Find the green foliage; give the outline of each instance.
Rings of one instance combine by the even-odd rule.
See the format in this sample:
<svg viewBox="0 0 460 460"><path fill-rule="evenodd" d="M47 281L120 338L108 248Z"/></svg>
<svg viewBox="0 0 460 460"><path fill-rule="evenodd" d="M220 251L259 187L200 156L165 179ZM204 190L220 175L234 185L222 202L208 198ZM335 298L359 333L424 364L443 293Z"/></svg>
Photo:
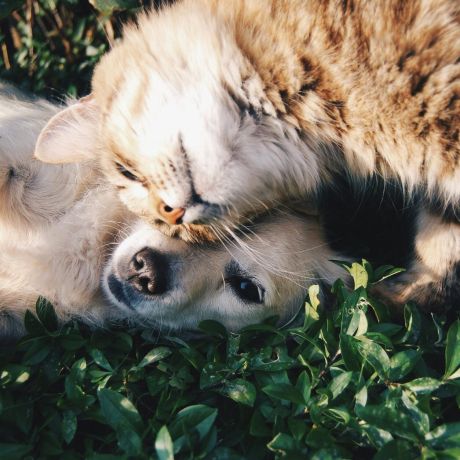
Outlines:
<svg viewBox="0 0 460 460"><path fill-rule="evenodd" d="M94 66L100 58L120 36L122 23L131 18L142 6L155 4L155 2L135 0L0 0L0 78L10 80L25 90L59 99L63 95L80 96L90 92L90 80Z"/></svg>
<svg viewBox="0 0 460 460"><path fill-rule="evenodd" d="M347 267L354 280L354 289L350 290L340 280L333 285L338 307L332 311L324 310L319 303L317 286L310 288L303 324L278 329L274 318L232 334L213 320L202 323L203 335L190 341L119 329L91 331L73 321L58 330L53 309L43 298L37 302L36 314L28 313L25 319L29 335L13 346L0 352L0 458L71 459L241 459L300 458L457 459L460 452L459 404L460 400L460 321L445 323L443 316L421 314L413 305L408 305L400 322L392 322L388 311L371 296L369 288L392 269L374 270L364 261Z"/></svg>

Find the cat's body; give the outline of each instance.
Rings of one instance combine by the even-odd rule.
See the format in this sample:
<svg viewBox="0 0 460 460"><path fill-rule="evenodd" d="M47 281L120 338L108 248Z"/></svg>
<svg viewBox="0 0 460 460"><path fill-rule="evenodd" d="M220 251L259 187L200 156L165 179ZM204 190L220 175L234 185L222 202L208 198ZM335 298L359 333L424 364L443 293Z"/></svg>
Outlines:
<svg viewBox="0 0 460 460"><path fill-rule="evenodd" d="M355 1L257 0L186 0L139 18L139 25L127 27L122 42L103 58L93 78L94 98L79 109L88 111L88 135L99 143L98 156L108 177L119 186L122 199L136 213L169 223L204 223L227 219L234 223L278 202L315 194L337 169L356 176L380 175L398 179L409 193L416 189L455 216L460 197L459 132L460 126L460 5L454 0L397 0ZM62 151L62 138L55 142L45 135L47 156L38 148L38 156L48 161L68 161L86 153ZM167 214L169 210L181 210L180 219ZM131 175L128 180L119 173L127 170Z"/></svg>

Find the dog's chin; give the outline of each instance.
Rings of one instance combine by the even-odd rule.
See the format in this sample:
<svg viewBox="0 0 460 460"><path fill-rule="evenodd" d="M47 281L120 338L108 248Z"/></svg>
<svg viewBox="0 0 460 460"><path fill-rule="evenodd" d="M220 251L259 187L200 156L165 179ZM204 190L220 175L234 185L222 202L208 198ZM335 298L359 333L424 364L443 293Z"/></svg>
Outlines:
<svg viewBox="0 0 460 460"><path fill-rule="evenodd" d="M103 277L102 286L102 290L106 298L109 302L112 305L127 313L134 313L134 308L131 304L128 297L123 284L114 274L109 272Z"/></svg>

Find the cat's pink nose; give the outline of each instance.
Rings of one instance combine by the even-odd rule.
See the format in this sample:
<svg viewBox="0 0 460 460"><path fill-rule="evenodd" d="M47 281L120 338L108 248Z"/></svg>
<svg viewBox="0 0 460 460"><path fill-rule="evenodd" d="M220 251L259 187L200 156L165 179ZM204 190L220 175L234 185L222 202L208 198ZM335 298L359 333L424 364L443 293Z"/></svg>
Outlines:
<svg viewBox="0 0 460 460"><path fill-rule="evenodd" d="M159 207L159 213L163 220L167 223L171 225L178 225L182 223L182 218L185 213L185 208L173 208L169 206L162 202Z"/></svg>

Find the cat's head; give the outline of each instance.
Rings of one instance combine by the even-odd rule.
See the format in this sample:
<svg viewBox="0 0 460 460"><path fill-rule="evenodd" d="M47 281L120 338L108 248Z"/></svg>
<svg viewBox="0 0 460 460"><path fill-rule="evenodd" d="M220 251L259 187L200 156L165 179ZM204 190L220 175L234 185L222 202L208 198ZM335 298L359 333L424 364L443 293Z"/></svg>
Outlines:
<svg viewBox="0 0 460 460"><path fill-rule="evenodd" d="M94 158L107 177L119 190L120 198L132 211L153 223L165 226L171 234L178 233L188 239L192 237L214 239L225 226L230 227L271 207L290 196L299 194L302 187L316 183L318 176L317 167L312 156L306 156L294 125L282 121L258 74L240 50L232 33L205 12L184 18L179 5L162 13L141 17L137 28L128 28L122 41L102 59L95 71L92 96L79 101L56 116L44 130L38 142L36 156L46 162L63 162Z"/></svg>

